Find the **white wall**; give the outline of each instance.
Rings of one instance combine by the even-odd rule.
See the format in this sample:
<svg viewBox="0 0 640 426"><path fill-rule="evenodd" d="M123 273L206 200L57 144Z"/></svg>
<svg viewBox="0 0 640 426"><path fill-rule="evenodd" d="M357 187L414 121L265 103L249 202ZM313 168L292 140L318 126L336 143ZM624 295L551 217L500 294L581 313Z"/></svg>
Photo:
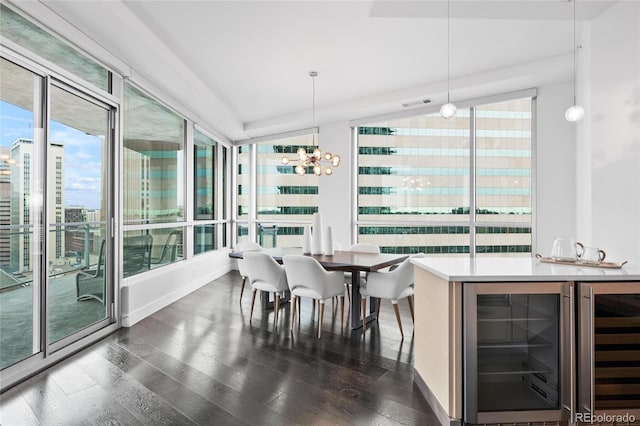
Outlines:
<svg viewBox="0 0 640 426"><path fill-rule="evenodd" d="M348 122L340 122L326 125L321 127L319 133L319 142L323 152L330 152L340 155L341 161L339 167L335 168L333 176L324 176L319 179L319 211L322 217L323 226L332 226L334 244L338 242L344 250L351 245L351 184L352 170L351 166L352 156L350 128Z"/></svg>
<svg viewBox="0 0 640 426"><path fill-rule="evenodd" d="M566 121L564 115L565 109L572 104L573 92L572 82L558 85L545 86L538 88L536 138L537 143L536 168L536 246L533 250L545 256L550 255L553 239L557 236L571 236L580 240L580 236L576 234L576 214L575 125Z"/></svg>
<svg viewBox="0 0 640 426"><path fill-rule="evenodd" d="M618 2L593 21L583 40L587 48L587 58L579 63L587 66L584 84L580 85L579 96L586 100L586 115L578 132L586 139L584 147L588 154L579 157L580 205L578 212L580 226L592 235L586 243L596 245L605 250L612 261L627 260L640 263L640 2ZM579 146L584 141L578 140Z"/></svg>
<svg viewBox="0 0 640 426"><path fill-rule="evenodd" d="M229 250L222 250L196 256L190 259L150 271L139 275L124 279L120 294L121 300L121 314L123 327L129 327L148 316L183 297L215 279L230 271L233 263L228 255Z"/></svg>

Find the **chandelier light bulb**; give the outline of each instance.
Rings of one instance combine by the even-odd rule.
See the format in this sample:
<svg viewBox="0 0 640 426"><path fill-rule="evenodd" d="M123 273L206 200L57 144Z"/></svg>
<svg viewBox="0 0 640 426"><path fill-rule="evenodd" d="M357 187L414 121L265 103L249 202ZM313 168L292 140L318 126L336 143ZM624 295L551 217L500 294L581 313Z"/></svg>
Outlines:
<svg viewBox="0 0 640 426"><path fill-rule="evenodd" d="M295 168L296 173L299 175L304 175L305 173L305 168L301 165L297 165Z"/></svg>
<svg viewBox="0 0 640 426"><path fill-rule="evenodd" d="M289 164L290 161L288 157L283 157L281 161L283 165L284 164Z"/></svg>
<svg viewBox="0 0 640 426"><path fill-rule="evenodd" d="M320 176L322 173L322 169L318 164L314 165L313 170L315 174L315 175Z"/></svg>
<svg viewBox="0 0 640 426"><path fill-rule="evenodd" d="M328 166L325 170L325 174L327 175L331 175L333 172L331 168L329 167Z"/></svg>
<svg viewBox="0 0 640 426"><path fill-rule="evenodd" d="M322 155L322 153L320 149L319 148L315 148L313 152L313 156L318 159L320 159Z"/></svg>
<svg viewBox="0 0 640 426"><path fill-rule="evenodd" d="M328 161L330 161L332 157L332 154L330 152L326 152L324 155L324 159Z"/></svg>
<svg viewBox="0 0 640 426"><path fill-rule="evenodd" d="M447 103L443 105L442 106L440 110L440 114L442 118L449 119L455 116L457 112L457 109L455 105L451 103Z"/></svg>
<svg viewBox="0 0 640 426"><path fill-rule="evenodd" d="M581 120L584 116L584 110L581 106L577 105L573 105L566 110L565 115L566 120L570 122L576 122Z"/></svg>
<svg viewBox="0 0 640 426"><path fill-rule="evenodd" d="M298 158L302 161L306 158L307 154L305 149L302 147L301 147L297 150Z"/></svg>

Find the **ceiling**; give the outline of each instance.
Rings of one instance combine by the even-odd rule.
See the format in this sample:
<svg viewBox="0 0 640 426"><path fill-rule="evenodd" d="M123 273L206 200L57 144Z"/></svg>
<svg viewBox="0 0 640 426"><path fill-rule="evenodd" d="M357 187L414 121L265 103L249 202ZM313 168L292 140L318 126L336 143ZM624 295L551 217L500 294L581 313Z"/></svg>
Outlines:
<svg viewBox="0 0 640 426"><path fill-rule="evenodd" d="M401 104L428 98L436 105L445 102L447 89L447 1L91 1L84 1L48 1L43 4L128 65L129 69L115 69L135 79L137 75L163 90L230 139L237 140L312 126L312 84L308 71L318 71L316 82L316 124L367 117L404 110ZM450 4L450 89L453 102L556 82L567 82L572 78L573 4L565 0L540 0L464 1L452 0ZM576 3L578 36L584 23L604 12L614 1L584 1Z"/></svg>

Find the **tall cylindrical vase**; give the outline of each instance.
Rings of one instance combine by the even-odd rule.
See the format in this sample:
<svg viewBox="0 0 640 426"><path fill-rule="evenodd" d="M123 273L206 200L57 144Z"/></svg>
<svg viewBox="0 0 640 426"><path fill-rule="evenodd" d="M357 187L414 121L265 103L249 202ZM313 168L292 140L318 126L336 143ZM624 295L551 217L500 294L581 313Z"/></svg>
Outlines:
<svg viewBox="0 0 640 426"><path fill-rule="evenodd" d="M322 240L322 225L321 218L319 213L314 213L313 218L313 225L311 243L311 253L315 255L322 254L322 247L323 249Z"/></svg>
<svg viewBox="0 0 640 426"><path fill-rule="evenodd" d="M332 228L331 226L327 226L324 230L323 241L323 251L324 255L328 256L332 256L334 255L334 251L332 233Z"/></svg>
<svg viewBox="0 0 640 426"><path fill-rule="evenodd" d="M311 252L312 229L311 225L307 225L304 227L303 242L302 246L303 250L303 254L310 254Z"/></svg>

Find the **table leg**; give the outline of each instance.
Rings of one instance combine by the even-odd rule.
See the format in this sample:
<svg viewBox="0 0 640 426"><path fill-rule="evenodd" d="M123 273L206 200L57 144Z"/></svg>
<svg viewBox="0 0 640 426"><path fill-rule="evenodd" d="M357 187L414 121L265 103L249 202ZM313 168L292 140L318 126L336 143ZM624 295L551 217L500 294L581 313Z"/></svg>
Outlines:
<svg viewBox="0 0 640 426"><path fill-rule="evenodd" d="M263 310L272 309L274 308L274 302L271 298L271 292L260 291L260 295L261 305ZM290 292L286 290L285 296L280 298L280 308L285 303L289 302L290 298Z"/></svg>
<svg viewBox="0 0 640 426"><path fill-rule="evenodd" d="M351 328L354 330L362 327L362 323L360 306L361 298L359 290L360 286L360 271L351 272L352 277L351 294ZM376 318L376 312L377 298L370 298L369 315L365 318L368 323Z"/></svg>

